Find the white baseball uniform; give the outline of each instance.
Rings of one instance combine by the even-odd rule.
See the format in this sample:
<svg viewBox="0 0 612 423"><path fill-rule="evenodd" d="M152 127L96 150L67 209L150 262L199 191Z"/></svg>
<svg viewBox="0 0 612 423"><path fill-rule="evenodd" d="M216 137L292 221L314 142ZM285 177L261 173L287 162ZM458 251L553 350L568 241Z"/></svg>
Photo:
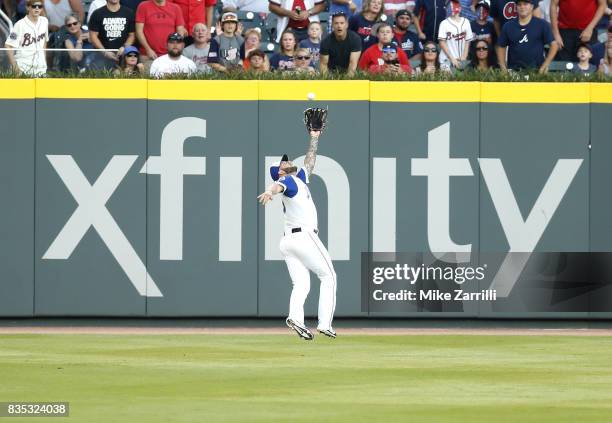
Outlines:
<svg viewBox="0 0 612 423"><path fill-rule="evenodd" d="M321 281L318 311L318 330L331 330L336 301L336 276L331 259L327 250L318 237L318 229L317 212L308 187L308 176L305 168L300 168L297 174L283 176L275 182L283 187L282 201L285 218L285 224L284 235L280 243L280 249L285 259L293 285L290 301L289 318L304 327L304 304L310 289L310 271L316 274Z"/></svg>
<svg viewBox="0 0 612 423"><path fill-rule="evenodd" d="M445 40L450 54L459 61L467 45L466 41L472 41L473 35L470 23L466 18L461 17L457 23L451 18L447 18L440 23L438 35L438 40ZM443 51L440 51L439 61L443 65L449 65L450 60Z"/></svg>
<svg viewBox="0 0 612 423"><path fill-rule="evenodd" d="M47 18L43 16L39 16L35 24L26 16L15 24L6 42L7 45L15 49L15 57L18 67L23 73L34 76L41 76L46 73L47 67L44 47L49 38L48 35L48 22Z"/></svg>

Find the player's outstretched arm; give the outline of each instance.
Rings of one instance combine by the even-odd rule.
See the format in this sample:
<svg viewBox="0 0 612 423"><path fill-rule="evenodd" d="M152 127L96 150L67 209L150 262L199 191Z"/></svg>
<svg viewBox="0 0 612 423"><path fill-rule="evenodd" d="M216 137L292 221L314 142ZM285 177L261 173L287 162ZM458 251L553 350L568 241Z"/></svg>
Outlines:
<svg viewBox="0 0 612 423"><path fill-rule="evenodd" d="M308 150L305 156L304 162L304 166L309 176L311 175L314 169L316 161L316 152L317 154L319 136L321 135L321 131L314 131L309 131L311 136Z"/></svg>
<svg viewBox="0 0 612 423"><path fill-rule="evenodd" d="M282 192L283 188L282 186L276 183L272 183L264 192L257 197L258 201L263 205L265 205L271 201L274 195L279 193Z"/></svg>

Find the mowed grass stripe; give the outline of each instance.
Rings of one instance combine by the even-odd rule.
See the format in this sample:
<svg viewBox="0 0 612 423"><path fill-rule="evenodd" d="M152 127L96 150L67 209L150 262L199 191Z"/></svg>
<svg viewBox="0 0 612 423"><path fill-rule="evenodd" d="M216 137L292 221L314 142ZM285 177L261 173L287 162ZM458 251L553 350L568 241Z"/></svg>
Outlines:
<svg viewBox="0 0 612 423"><path fill-rule="evenodd" d="M71 401L71 422L370 422L374 421L395 422L608 422L612 420L612 338L559 336L346 336L333 340L321 337L310 343L289 335L258 336L192 335L121 336L96 335L0 335L0 398L13 401Z"/></svg>

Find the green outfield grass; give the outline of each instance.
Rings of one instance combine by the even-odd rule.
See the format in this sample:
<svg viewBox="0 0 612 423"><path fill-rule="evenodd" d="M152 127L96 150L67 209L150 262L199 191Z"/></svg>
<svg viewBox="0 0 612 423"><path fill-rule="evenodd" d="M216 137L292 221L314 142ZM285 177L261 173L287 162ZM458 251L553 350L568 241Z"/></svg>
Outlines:
<svg viewBox="0 0 612 423"><path fill-rule="evenodd" d="M53 422L225 422L523 422L612 422L612 337L534 336L346 336L333 340L320 337L309 343L292 336L150 335L1 335L0 340L0 401L69 401L72 409L70 418L53 418ZM0 420L26 422L22 418Z"/></svg>

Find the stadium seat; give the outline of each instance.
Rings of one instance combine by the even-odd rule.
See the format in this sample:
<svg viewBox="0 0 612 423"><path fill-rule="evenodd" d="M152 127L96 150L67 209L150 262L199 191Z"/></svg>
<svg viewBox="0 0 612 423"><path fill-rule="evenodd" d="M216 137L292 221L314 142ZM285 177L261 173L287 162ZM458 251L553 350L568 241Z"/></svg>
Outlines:
<svg viewBox="0 0 612 423"><path fill-rule="evenodd" d="M275 40L276 38L276 30L278 19L277 15L273 13L269 13L271 14L268 14L264 22L264 27L266 31L268 34L268 39L271 40Z"/></svg>

